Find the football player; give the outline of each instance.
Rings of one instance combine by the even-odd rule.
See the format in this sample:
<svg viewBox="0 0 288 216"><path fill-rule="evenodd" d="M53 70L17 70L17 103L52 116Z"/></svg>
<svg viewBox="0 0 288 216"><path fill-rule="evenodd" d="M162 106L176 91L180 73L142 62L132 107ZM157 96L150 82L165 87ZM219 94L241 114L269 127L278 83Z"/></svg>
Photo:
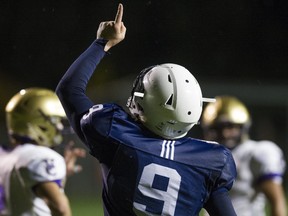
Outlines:
<svg viewBox="0 0 288 216"><path fill-rule="evenodd" d="M61 143L63 126L62 121L66 116L59 100L53 91L41 88L30 88L22 90L11 98L6 107L6 120L10 144L10 150L5 150L1 147L0 166L0 216L21 215L29 216L36 215L43 216L56 215L71 216L71 211L69 202L63 190L66 173L66 167L64 158L58 153L50 148Z"/></svg>
<svg viewBox="0 0 288 216"><path fill-rule="evenodd" d="M215 140L232 150L238 173L237 178L231 190L230 195L237 214L239 216L261 216L265 215L265 199L267 198L270 205L271 215L276 216L286 216L286 204L282 182L282 178L285 168L285 163L282 150L274 143L270 141L254 141L249 138L249 128L251 124L251 118L247 108L238 98L231 96L218 96L215 103L211 103L204 109L202 117L202 124L205 138L209 140Z"/></svg>
<svg viewBox="0 0 288 216"><path fill-rule="evenodd" d="M145 69L138 75L134 83L131 95L127 103L130 113L125 111L122 107L114 103L95 104L86 96L85 92L88 82L97 66L108 50L124 39L126 28L122 22L123 10L123 5L119 4L115 20L101 23L97 32L97 38L86 51L77 58L64 75L57 87L56 92L62 104L70 122L76 132L89 149L91 154L98 159L102 167L104 216L167 215L190 216L199 214L202 207L206 208L211 215L235 215L228 193L234 181L236 174L235 164L230 151L226 148L218 144L185 137L187 133L198 121L202 112L202 104L203 100L201 90L197 81L187 69L179 65L170 63L153 66Z"/></svg>

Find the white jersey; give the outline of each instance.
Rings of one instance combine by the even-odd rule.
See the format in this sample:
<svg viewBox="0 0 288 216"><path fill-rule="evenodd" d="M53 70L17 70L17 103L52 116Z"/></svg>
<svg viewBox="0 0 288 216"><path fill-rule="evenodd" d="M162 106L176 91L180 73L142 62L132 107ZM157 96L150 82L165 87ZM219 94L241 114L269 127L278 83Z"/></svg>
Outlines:
<svg viewBox="0 0 288 216"><path fill-rule="evenodd" d="M66 167L64 159L61 155L49 148L30 144L18 145L12 152L6 152L0 149L0 216L6 215L29 216L35 215L40 216L50 216L51 214L50 210L46 204L42 199L36 197L33 192L33 187L41 182L54 181L62 188L62 182L66 175Z"/></svg>
<svg viewBox="0 0 288 216"><path fill-rule="evenodd" d="M234 158L236 164L237 170L237 178L230 192L231 198L236 212L238 216L261 216L265 215L265 196L261 193L254 188L261 180L268 179L272 179L279 183L283 182L282 181L282 177L285 169L285 163L282 150L278 146L272 142L268 141L260 141L258 142L250 140L249 139L232 150L232 154Z"/></svg>

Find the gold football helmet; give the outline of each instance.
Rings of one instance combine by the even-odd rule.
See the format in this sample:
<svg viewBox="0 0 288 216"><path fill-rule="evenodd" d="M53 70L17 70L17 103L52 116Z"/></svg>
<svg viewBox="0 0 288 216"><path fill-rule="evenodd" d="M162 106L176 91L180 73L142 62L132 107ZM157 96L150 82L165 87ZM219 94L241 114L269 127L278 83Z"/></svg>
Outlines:
<svg viewBox="0 0 288 216"><path fill-rule="evenodd" d="M205 127L211 127L215 126L220 123L229 123L242 125L245 127L249 127L251 123L251 118L247 108L246 107L240 100L235 97L231 96L218 96L215 103L209 103L204 110L202 116L202 126Z"/></svg>
<svg viewBox="0 0 288 216"><path fill-rule="evenodd" d="M11 98L6 107L6 122L9 136L13 137L15 139L20 140L23 142L32 142L42 146L50 147L61 144L63 138L61 132L64 128L62 121L66 116L63 108L58 98L54 92L50 90L42 88L30 88L26 89L23 89Z"/></svg>

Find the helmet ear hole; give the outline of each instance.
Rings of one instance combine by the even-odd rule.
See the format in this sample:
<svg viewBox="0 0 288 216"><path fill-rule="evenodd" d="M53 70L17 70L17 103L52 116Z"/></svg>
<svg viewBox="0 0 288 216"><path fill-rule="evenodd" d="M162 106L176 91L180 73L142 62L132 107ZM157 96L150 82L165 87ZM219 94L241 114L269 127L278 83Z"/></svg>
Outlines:
<svg viewBox="0 0 288 216"><path fill-rule="evenodd" d="M172 83L172 80L170 74L168 76L168 82Z"/></svg>

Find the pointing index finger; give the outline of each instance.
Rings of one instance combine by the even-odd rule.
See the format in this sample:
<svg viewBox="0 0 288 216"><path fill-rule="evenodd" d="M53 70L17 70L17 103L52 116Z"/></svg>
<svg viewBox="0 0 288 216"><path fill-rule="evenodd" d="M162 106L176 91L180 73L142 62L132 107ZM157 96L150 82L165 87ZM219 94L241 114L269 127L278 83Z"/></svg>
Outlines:
<svg viewBox="0 0 288 216"><path fill-rule="evenodd" d="M123 5L120 3L118 7L117 13L115 18L115 22L116 24L120 24L122 22L123 12Z"/></svg>

